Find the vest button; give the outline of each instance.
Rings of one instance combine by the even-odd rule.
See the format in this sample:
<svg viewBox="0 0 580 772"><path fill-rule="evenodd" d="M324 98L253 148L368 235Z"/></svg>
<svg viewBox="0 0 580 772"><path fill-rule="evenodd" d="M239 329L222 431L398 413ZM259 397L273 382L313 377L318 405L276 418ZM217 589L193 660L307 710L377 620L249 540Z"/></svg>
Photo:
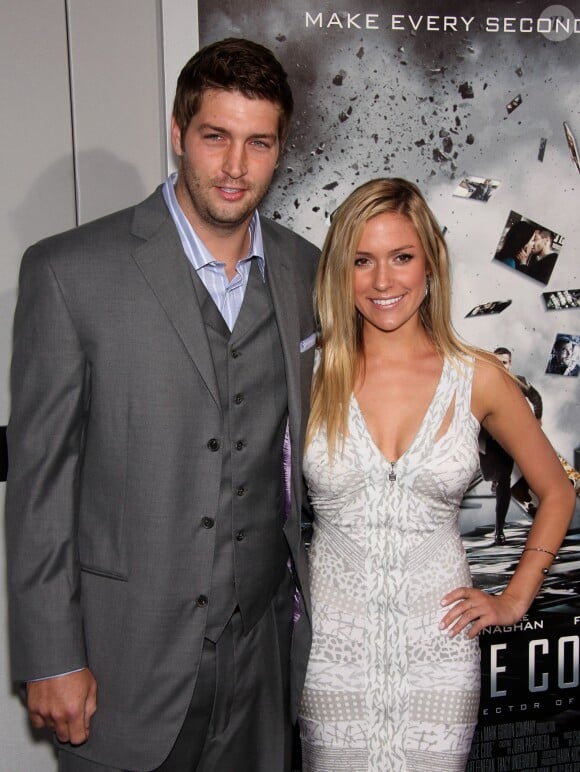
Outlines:
<svg viewBox="0 0 580 772"><path fill-rule="evenodd" d="M244 396L240 393L239 393L234 396L234 400L235 404L239 405L240 404L244 401Z"/></svg>
<svg viewBox="0 0 580 772"><path fill-rule="evenodd" d="M200 595L196 600L196 606L200 607L201 608L207 607L208 603L208 597L204 595Z"/></svg>
<svg viewBox="0 0 580 772"><path fill-rule="evenodd" d="M202 518L201 522L202 526L206 529L210 529L213 528L214 524L214 519L206 516Z"/></svg>
<svg viewBox="0 0 580 772"><path fill-rule="evenodd" d="M235 445L236 450L241 451L245 447L245 443L242 441L237 441Z"/></svg>
<svg viewBox="0 0 580 772"><path fill-rule="evenodd" d="M243 486L241 486L236 489L236 495L239 497L243 496L245 494L246 490Z"/></svg>
<svg viewBox="0 0 580 772"><path fill-rule="evenodd" d="M244 531L238 531L236 535L236 537L237 541L241 542L242 541L245 539L245 535Z"/></svg>
<svg viewBox="0 0 580 772"><path fill-rule="evenodd" d="M211 438L207 443L207 447L213 452L219 451L220 447L220 441L215 438Z"/></svg>

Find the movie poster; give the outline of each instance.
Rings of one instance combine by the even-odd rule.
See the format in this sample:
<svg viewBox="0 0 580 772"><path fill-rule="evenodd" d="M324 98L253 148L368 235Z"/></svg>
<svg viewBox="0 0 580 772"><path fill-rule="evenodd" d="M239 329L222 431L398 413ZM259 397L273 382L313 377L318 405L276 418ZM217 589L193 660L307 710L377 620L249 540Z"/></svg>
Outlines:
<svg viewBox="0 0 580 772"><path fill-rule="evenodd" d="M296 99L295 122L275 184L262 210L321 246L333 210L354 187L376 176L402 176L416 182L425 193L446 235L453 265L454 325L465 340L495 352L518 379L531 408L551 441L577 491L580 447L580 279L578 275L580 236L580 2L552 5L534 0L475 2L400 0L386 3L264 0L249 2L199 0L200 45L229 35L250 37L272 48L289 73ZM528 616L513 628L487 630L481 635L483 685L479 725L468 770L481 771L526 769L568 772L580 769L580 510L579 506L561 553ZM521 553L537 503L516 465L481 435L481 472L464 500L461 516L462 533L476 585L491 592L502 590Z"/></svg>

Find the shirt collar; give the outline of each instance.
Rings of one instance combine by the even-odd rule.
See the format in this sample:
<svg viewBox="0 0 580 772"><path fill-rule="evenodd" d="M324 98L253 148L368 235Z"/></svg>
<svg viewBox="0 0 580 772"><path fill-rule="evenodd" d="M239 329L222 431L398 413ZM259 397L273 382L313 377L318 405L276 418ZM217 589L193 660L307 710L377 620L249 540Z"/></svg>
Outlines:
<svg viewBox="0 0 580 772"><path fill-rule="evenodd" d="M175 224L186 254L196 271L209 264L218 262L217 258L209 251L188 220L177 200L175 193L175 185L177 178L177 172L172 172L162 186L162 194L171 216ZM250 234L250 246L248 254L245 259L252 257L256 257L263 279L265 275L265 254L259 214L255 209L249 226Z"/></svg>

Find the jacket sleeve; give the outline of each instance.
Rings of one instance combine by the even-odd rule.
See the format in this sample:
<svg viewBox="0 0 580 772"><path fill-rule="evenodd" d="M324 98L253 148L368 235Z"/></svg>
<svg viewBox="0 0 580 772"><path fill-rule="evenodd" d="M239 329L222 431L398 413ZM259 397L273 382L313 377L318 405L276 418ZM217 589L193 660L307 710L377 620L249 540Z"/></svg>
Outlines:
<svg viewBox="0 0 580 772"><path fill-rule="evenodd" d="M6 495L6 535L12 675L15 680L27 680L55 675L84 667L86 662L79 598L79 573L76 539L76 520L78 505L79 473L88 378L88 367L59 283L44 248L38 245L28 250L22 261L19 292L14 323L11 387L12 409L7 432L9 464Z"/></svg>

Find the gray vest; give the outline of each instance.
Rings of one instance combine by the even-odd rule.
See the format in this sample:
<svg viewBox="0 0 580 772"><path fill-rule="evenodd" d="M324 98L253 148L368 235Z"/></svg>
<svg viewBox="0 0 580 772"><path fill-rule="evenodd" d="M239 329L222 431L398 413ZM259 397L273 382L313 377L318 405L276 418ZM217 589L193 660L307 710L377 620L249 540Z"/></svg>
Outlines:
<svg viewBox="0 0 580 772"><path fill-rule="evenodd" d="M287 396L285 370L280 339L268 285L262 279L258 264L254 259L240 314L231 333L201 280L194 274L194 285L202 311L218 383L223 420L222 435L215 438L215 451L221 453L222 464L218 511L203 518L207 528L216 528L211 589L209 597L206 637L217 640L235 608L239 606L245 631L251 629L265 611L283 576L289 553L283 530L284 514L284 496L282 448L287 416Z"/></svg>

